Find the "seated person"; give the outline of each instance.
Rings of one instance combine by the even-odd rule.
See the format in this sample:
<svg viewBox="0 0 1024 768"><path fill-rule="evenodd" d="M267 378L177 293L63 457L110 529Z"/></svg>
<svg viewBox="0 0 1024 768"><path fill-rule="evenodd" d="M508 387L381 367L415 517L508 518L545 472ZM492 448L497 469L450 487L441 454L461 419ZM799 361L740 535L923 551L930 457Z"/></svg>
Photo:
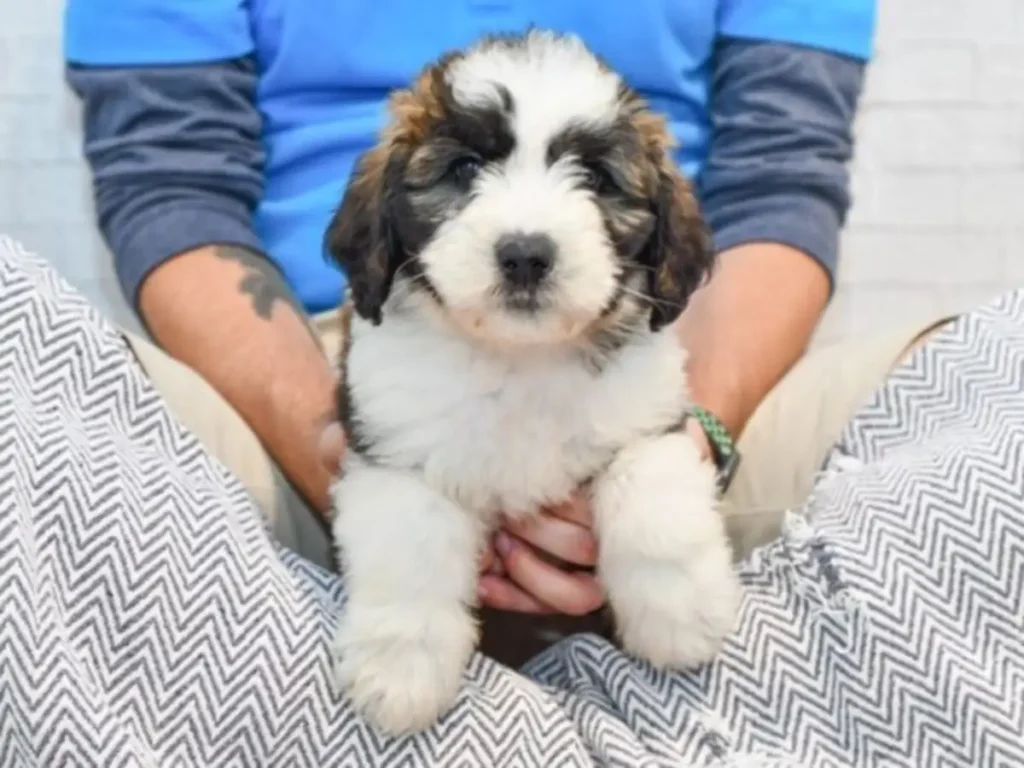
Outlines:
<svg viewBox="0 0 1024 768"><path fill-rule="evenodd" d="M330 514L328 489L345 441L335 421L333 355L340 348L338 311L346 280L322 256L322 235L358 155L373 144L390 90L407 84L423 66L447 49L464 47L485 33L522 30L529 24L578 34L666 116L679 143L677 162L696 183L720 264L678 323L679 336L690 352L692 394L708 418L690 425L714 461L737 439L741 461L723 503L739 553L776 535L780 510L804 497L825 452L852 411L923 328L914 328L807 359L784 380L805 351L833 289L840 230L850 203L846 165L853 149L852 124L872 43L875 8L870 0L764 2L748 0L629 4L613 0L578 0L475 3L324 3L307 0L92 0L68 0L65 33L68 78L85 106L85 152L93 173L97 215L124 293L154 341L129 336L138 358L181 420L240 478L269 517L280 540L316 563L331 564L330 543L314 517ZM594 542L586 509L570 505L499 535L480 588L483 604L499 611L582 615L602 606L602 588L584 568L593 564ZM845 377L837 385L834 361L842 361Z"/></svg>

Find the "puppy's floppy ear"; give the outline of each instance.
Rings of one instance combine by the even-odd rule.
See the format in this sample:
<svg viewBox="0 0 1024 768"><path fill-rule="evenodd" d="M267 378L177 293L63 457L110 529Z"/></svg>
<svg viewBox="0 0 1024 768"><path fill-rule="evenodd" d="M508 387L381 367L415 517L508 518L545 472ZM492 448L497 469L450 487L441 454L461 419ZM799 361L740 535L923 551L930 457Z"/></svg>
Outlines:
<svg viewBox="0 0 1024 768"><path fill-rule="evenodd" d="M397 176L397 163L388 146L381 144L361 156L346 188L341 205L330 221L324 239L324 248L329 257L345 272L356 313L376 324L380 323L382 309L390 291L394 276L402 260L402 256L391 213L393 189Z"/></svg>
<svg viewBox="0 0 1024 768"><path fill-rule="evenodd" d="M655 227L643 253L642 261L649 269L648 293L652 298L651 330L657 330L674 322L685 308L691 296L708 276L714 261L710 234L702 218L697 201L688 183L670 159L666 155L658 164L658 182L654 205L656 217Z"/></svg>

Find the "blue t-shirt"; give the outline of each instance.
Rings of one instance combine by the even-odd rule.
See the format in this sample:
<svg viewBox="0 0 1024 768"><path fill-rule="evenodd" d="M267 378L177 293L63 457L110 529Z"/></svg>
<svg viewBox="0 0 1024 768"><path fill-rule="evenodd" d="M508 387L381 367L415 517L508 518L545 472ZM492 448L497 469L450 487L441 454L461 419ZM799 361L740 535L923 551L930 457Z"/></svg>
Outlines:
<svg viewBox="0 0 1024 768"><path fill-rule="evenodd" d="M425 64L446 50L465 46L486 33L521 30L531 24L579 35L667 117L680 146L678 160L684 172L697 177L708 152L710 75L715 41L720 35L800 44L863 59L870 54L875 8L868 0L423 0L69 0L65 20L66 57L77 64L100 67L138 67L216 62L253 54L259 70L257 101L262 117L266 156L263 193L255 214L255 230L264 249L274 258L306 307L314 312L337 305L343 284L322 256L322 235L358 155L373 143L383 122L388 91L406 85Z"/></svg>

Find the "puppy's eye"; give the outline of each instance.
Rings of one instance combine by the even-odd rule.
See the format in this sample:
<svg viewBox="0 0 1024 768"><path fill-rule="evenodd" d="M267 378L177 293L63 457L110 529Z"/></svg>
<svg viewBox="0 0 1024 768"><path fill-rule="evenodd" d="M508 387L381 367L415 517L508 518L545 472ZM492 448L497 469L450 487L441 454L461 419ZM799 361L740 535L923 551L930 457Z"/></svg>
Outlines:
<svg viewBox="0 0 1024 768"><path fill-rule="evenodd" d="M460 186L467 187L476 177L479 173L482 167L482 163L480 159L474 156L467 156L456 158L448 167L446 176Z"/></svg>
<svg viewBox="0 0 1024 768"><path fill-rule="evenodd" d="M614 187L614 183L606 170L602 166L595 164L589 163L582 166L581 182L583 187L599 195L611 191Z"/></svg>

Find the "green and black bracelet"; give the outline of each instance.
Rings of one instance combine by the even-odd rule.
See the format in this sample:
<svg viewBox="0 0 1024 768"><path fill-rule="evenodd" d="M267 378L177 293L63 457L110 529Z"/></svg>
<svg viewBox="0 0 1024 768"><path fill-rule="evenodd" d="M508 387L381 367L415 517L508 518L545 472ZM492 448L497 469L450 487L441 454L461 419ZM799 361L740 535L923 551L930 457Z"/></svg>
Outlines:
<svg viewBox="0 0 1024 768"><path fill-rule="evenodd" d="M725 426L719 418L700 406L692 406L689 410L688 415L693 417L700 425L704 431L711 447L713 461L717 471L717 480L720 494L724 494L733 480L740 461L740 455L731 436Z"/></svg>

